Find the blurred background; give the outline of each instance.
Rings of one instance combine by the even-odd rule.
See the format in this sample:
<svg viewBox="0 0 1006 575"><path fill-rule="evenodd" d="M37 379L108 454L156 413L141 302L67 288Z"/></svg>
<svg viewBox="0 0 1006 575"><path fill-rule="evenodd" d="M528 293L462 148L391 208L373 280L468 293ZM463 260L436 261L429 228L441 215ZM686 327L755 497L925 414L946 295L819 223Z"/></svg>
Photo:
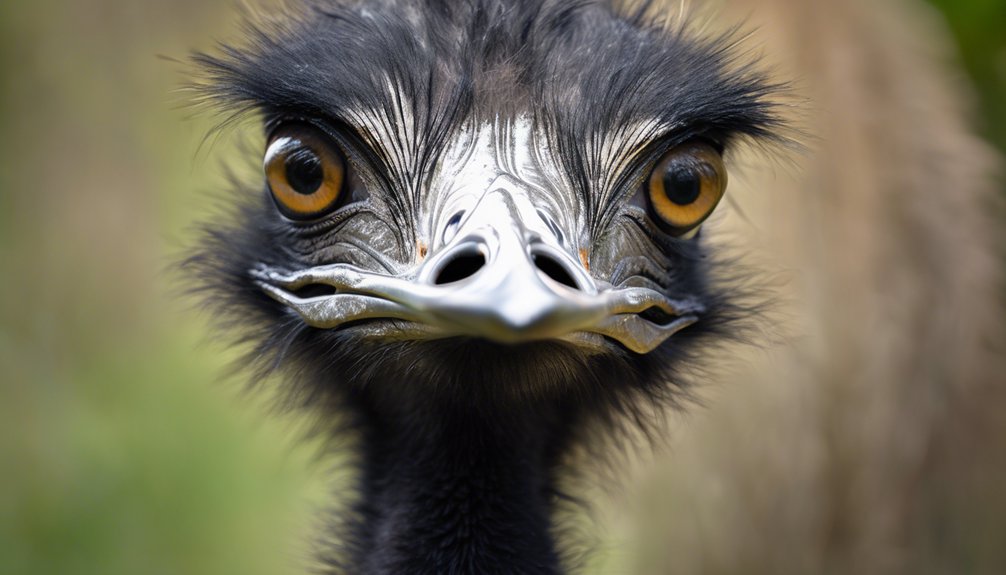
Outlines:
<svg viewBox="0 0 1006 575"><path fill-rule="evenodd" d="M186 66L170 61L238 35L237 11L231 0L41 0L0 3L0 408L0 574L290 574L306 572L315 510L324 497L329 459L318 460L319 446L297 439L301 430L294 419L267 413L268 397L241 394L241 377L226 377L232 352L208 340L205 320L177 296L179 285L170 269L192 238L192 224L209 216L208 193L225 185L224 160L235 155L241 136L204 141L215 120L182 108ZM975 88L973 128L1001 150L1006 150L1006 6L1001 0L933 0L957 42L956 61ZM1006 573L1006 517L977 516L973 540L956 540L934 573ZM607 554L617 543L604 544L591 572L623 572ZM988 497L1001 502L1006 486L992 485ZM828 573L863 572L837 566L826 562ZM703 572L744 573L742 567ZM934 525L954 518L929 517ZM240 170L255 162L229 163Z"/></svg>

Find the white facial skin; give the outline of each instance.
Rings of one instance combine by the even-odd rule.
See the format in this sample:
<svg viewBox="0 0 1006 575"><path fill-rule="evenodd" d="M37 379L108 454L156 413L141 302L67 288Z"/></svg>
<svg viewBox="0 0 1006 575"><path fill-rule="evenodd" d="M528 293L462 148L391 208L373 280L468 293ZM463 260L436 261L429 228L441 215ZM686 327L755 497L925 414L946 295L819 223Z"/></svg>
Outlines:
<svg viewBox="0 0 1006 575"><path fill-rule="evenodd" d="M657 122L647 122L627 127L619 133L587 145L589 162L596 177L591 194L592 210L583 205L581 194L568 192L579 185L569 180L561 163L552 153L548 136L544 129L535 126L529 116L524 115L511 119L500 118L465 130L453 140L443 155L435 177L436 185L425 194L429 201L426 233L432 250L450 240L435 233L448 227L447 222L458 213L469 213L484 195L500 186L506 187L519 201L521 219L525 227L539 234L544 241L558 241L556 245L577 257L579 250L588 248L586 213L614 200L619 190L614 186L616 176L626 170L642 151L661 131ZM562 238L558 238L546 218L558 225ZM545 214L545 219L535 212L539 210Z"/></svg>

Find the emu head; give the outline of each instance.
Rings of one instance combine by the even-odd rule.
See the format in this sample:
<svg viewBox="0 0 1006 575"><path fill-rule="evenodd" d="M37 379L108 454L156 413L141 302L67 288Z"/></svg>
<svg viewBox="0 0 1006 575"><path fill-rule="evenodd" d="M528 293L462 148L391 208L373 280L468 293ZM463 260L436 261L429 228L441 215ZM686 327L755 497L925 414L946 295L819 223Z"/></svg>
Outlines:
<svg viewBox="0 0 1006 575"><path fill-rule="evenodd" d="M633 12L601 2L482 0L458 3L433 0L377 0L366 2L313 2L284 22L257 30L245 48L228 48L222 57L200 56L212 98L238 112L257 112L264 122L263 182L241 191L233 224L214 222L197 261L222 310L258 343L254 358L297 371L310 390L343 393L366 389L384 398L409 394L464 404L547 401L556 397L611 400L632 389L660 395L674 387L675 366L730 315L729 294L714 283L700 227L723 197L728 180L725 158L740 141L772 138L778 123L770 100L775 87L735 57L729 36L710 38L649 18L647 6Z"/></svg>
<svg viewBox="0 0 1006 575"><path fill-rule="evenodd" d="M222 57L201 56L210 97L238 112L255 112L264 120L263 180L252 189L238 189L233 218L211 222L194 262L223 317L256 344L250 359L264 371L285 370L298 402L336 408L359 432L359 505L338 531L342 549L329 562L346 573L559 573L561 561L550 524L565 453L588 422L642 421L640 406L677 398L678 370L711 335L726 335L724 320L738 315L706 255L700 227L726 193L728 155L740 141L775 138L774 88L750 67L734 60L728 38L706 38L648 20L646 7L632 15L602 2L517 0L421 0L317 1L290 19L255 32L247 48L228 48Z"/></svg>

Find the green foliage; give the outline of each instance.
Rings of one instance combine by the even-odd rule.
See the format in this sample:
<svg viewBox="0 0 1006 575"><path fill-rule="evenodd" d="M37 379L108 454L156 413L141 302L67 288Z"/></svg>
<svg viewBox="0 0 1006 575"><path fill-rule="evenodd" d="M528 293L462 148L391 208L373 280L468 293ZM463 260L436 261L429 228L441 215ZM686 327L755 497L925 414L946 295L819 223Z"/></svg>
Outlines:
<svg viewBox="0 0 1006 575"><path fill-rule="evenodd" d="M1001 0L930 0L944 15L955 37L963 64L977 87L981 100L981 113L977 119L977 127L1002 150L1006 150L1006 107L1002 106L1006 99L1006 35L1002 32L1006 24L1006 3Z"/></svg>

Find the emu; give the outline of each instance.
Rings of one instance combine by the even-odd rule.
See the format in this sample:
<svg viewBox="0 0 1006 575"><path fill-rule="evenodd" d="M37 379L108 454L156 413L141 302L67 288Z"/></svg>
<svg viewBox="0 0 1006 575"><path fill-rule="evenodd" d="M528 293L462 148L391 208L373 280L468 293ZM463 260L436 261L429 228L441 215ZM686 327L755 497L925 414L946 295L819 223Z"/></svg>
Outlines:
<svg viewBox="0 0 1006 575"><path fill-rule="evenodd" d="M709 349L740 333L756 311L734 267L712 250L702 226L726 196L732 157L753 146L785 148L793 131L784 104L787 89L737 48L734 34L717 35L661 20L648 2L634 8L605 2L561 0L375 0L367 2L313 0L278 23L261 25L243 47L226 47L221 55L199 55L206 97L235 114L260 116L265 137L262 183L238 190L233 217L211 222L192 265L224 325L254 345L249 358L261 373L282 372L294 401L315 408L334 433L355 437L358 453L358 500L337 530L340 546L326 559L334 572L374 574L425 573L561 573L564 564L552 521L572 448L646 420L646 411L678 405Z"/></svg>

